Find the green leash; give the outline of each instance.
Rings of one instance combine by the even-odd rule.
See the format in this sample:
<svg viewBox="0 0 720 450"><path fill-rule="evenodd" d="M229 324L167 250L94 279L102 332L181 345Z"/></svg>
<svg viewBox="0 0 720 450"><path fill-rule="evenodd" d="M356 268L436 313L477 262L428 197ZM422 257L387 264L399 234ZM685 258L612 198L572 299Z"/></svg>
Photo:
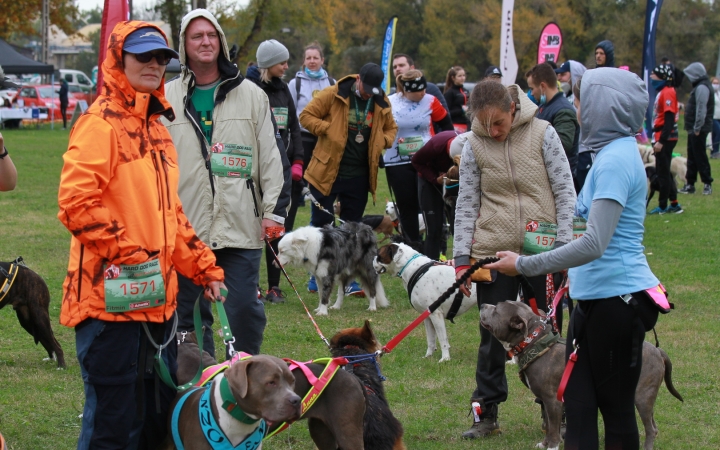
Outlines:
<svg viewBox="0 0 720 450"><path fill-rule="evenodd" d="M191 381L180 386L176 385L162 356L162 352L170 343L175 337L177 326L177 314L175 314L173 327L173 331L168 341L163 344L157 344L152 338L145 322L142 323L150 342L157 350L154 360L154 366L160 379L168 386L178 391L185 391L193 386L200 380L203 370L202 364L199 365L197 372ZM223 303L218 300L213 303L216 305L218 314L220 321L223 340L228 347L231 357L235 352L232 344L235 340L229 326L226 312ZM200 361L202 361L204 329L203 329L200 311L201 292L195 302L193 312L193 316L195 332L198 337L198 344L200 356ZM227 299L227 289L221 289L221 295Z"/></svg>

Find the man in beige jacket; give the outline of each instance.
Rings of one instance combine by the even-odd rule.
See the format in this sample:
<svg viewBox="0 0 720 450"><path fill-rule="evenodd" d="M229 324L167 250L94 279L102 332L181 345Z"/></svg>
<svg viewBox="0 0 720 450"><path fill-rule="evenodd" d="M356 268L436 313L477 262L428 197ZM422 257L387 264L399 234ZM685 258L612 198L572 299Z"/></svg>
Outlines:
<svg viewBox="0 0 720 450"><path fill-rule="evenodd" d="M263 304L258 298L257 289L263 239L269 227L283 227L289 201L289 177L286 189L283 169L288 159L276 144L275 126L266 94L253 83L244 79L230 59L226 38L214 16L205 9L196 9L182 19L179 43L180 61L183 67L181 75L166 84L166 97L172 104L176 117L173 122L165 122L177 147L180 170L179 194L186 213L199 238L214 251L218 265L225 270L228 295L225 303L231 330L236 340L234 349L254 354L259 353L266 321ZM180 277L178 301L179 330L193 330L193 305L199 291L189 280ZM205 301L202 305L203 325L210 329L214 319ZM205 333L204 348L214 355L212 333Z"/></svg>

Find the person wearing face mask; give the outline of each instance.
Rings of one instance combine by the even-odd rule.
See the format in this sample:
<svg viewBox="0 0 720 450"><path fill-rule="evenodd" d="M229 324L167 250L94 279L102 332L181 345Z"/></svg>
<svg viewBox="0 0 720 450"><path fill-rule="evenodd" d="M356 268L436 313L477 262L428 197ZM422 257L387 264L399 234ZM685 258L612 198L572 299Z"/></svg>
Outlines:
<svg viewBox="0 0 720 450"><path fill-rule="evenodd" d="M571 104L574 103L574 96L572 88L585 71L587 70L585 66L577 61L573 60L568 60L562 64L556 69L554 69L558 80L561 84L561 90L565 93L566 97Z"/></svg>
<svg viewBox="0 0 720 450"><path fill-rule="evenodd" d="M426 95L427 82L422 72L416 69L412 69L396 77L397 92L389 97L392 108L392 115L398 127L397 136L391 147L384 155L385 170L389 187L394 195L395 204L403 235L412 242L420 242L418 215L421 211L419 200L419 186L423 189L434 189L434 187L423 182L419 185L417 172L411 163L412 157L419 149L429 141L434 134L434 124L442 131L450 131L454 130L450 116L437 99L431 95ZM443 214L441 210L432 210L432 215L425 215L425 223L433 222L428 231L428 238L432 234L429 244L433 249L425 248L426 254L432 258L428 251L439 256L440 242L439 236L442 232Z"/></svg>
<svg viewBox="0 0 720 450"><path fill-rule="evenodd" d="M335 84L336 80L329 76L323 67L324 61L324 56L322 48L318 43L312 43L305 47L302 67L288 84L291 95L296 108L296 113L299 121L300 115L304 109L317 94L324 89ZM317 137L301 125L301 134L304 152L304 168L307 168L311 159L313 150L317 142Z"/></svg>
<svg viewBox="0 0 720 450"><path fill-rule="evenodd" d="M652 136L653 148L656 158L656 172L659 184L659 206L651 210L648 214L682 213L683 209L677 201L677 187L671 172L672 153L678 141L678 128L677 123L679 110L676 93L673 84L673 66L662 64L654 68L651 74L651 83L657 93L653 113L653 132Z"/></svg>
<svg viewBox="0 0 720 450"><path fill-rule="evenodd" d="M714 102L713 126L712 131L712 148L710 158L715 159L720 158L720 79L714 76L711 80L713 90Z"/></svg>
<svg viewBox="0 0 720 450"><path fill-rule="evenodd" d="M573 175L573 179L578 192L579 188L576 179L576 171L578 155L579 135L579 126L575 109L566 98L563 92L558 90L557 83L557 77L553 68L547 62L537 65L526 74L526 78L534 98L538 100L539 108L537 118L550 122L560 138Z"/></svg>
<svg viewBox="0 0 720 450"><path fill-rule="evenodd" d="M303 156L303 148L299 123L295 109L295 105L288 86L282 79L288 67L289 52L283 44L272 39L261 43L256 53L257 65L248 67L246 77L260 87L267 95L278 129L281 139L291 166L292 187L291 204L284 225L286 231L292 231L303 187L302 174L304 161ZM265 301L271 303L284 303L284 294L279 287L281 270L273 265L274 257L272 251L266 245L266 260L268 279L268 288L265 294ZM272 248L277 255L278 239L271 241Z"/></svg>
<svg viewBox="0 0 720 450"><path fill-rule="evenodd" d="M573 207L576 197L569 165L558 134L548 122L535 117L537 108L516 84L506 87L496 81L482 80L472 91L469 102L472 130L462 152L459 189L455 217L454 253L456 277L460 278L470 266L470 258L482 259L495 256L496 252L509 248L525 254L532 254L563 246L572 240ZM506 348L486 329L480 326L480 338L475 377L475 388L470 400L479 405L481 412L474 415L473 426L461 436L470 439L499 434L498 405L508 398L508 385L505 376ZM520 287L518 278L493 272L493 282L476 284L479 306L516 298ZM537 297L538 309L546 310L546 304L546 276L542 275L527 277ZM536 245L535 225L541 225L547 234L539 242L548 245ZM470 279L459 289L469 297Z"/></svg>
<svg viewBox="0 0 720 450"><path fill-rule="evenodd" d="M467 131L470 124L466 114L467 108L467 98L469 94L464 88L463 85L466 79L466 74L464 69L459 66L455 66L448 70L445 85L444 94L449 110L452 122L455 128L458 133L463 133Z"/></svg>

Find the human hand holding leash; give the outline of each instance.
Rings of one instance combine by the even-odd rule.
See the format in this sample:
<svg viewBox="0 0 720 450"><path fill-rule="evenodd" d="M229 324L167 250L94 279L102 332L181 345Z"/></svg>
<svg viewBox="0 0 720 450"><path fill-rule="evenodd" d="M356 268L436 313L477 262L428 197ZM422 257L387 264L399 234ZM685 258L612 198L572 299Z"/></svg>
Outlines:
<svg viewBox="0 0 720 450"><path fill-rule="evenodd" d="M260 237L260 241L264 241L267 234L269 230L268 229L272 227L278 227L283 228L285 227L281 224L270 219L264 218L261 223L262 229L262 233Z"/></svg>
<svg viewBox="0 0 720 450"><path fill-rule="evenodd" d="M519 256L519 255L513 252L506 251L496 252L496 256L501 259L494 263L488 264L483 267L491 270L496 270L499 272L509 276L514 276L519 275L515 264Z"/></svg>
<svg viewBox="0 0 720 450"><path fill-rule="evenodd" d="M654 153L659 153L662 151L663 145L662 143L658 142L657 142L653 145L653 149Z"/></svg>
<svg viewBox="0 0 720 450"><path fill-rule="evenodd" d="M227 295L227 288L223 282L219 281L210 281L204 291L204 297L209 301L213 303L217 300L219 300L224 303L226 299Z"/></svg>
<svg viewBox="0 0 720 450"><path fill-rule="evenodd" d="M467 297L470 297L471 293L470 294L471 284L471 280L469 277L465 282L459 286L459 290ZM459 280L468 270L470 266L466 266L461 268L456 269L456 280Z"/></svg>

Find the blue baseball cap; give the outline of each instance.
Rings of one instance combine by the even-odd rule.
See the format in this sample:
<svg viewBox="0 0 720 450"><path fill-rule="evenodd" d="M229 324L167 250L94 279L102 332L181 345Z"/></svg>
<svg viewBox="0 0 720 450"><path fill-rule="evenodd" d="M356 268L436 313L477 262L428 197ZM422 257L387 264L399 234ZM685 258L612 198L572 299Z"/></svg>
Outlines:
<svg viewBox="0 0 720 450"><path fill-rule="evenodd" d="M555 69L554 70L556 74L566 73L571 71L570 62L571 61L567 61L562 64L562 65Z"/></svg>
<svg viewBox="0 0 720 450"><path fill-rule="evenodd" d="M136 30L127 36L124 42L123 51L134 54L139 54L157 50L163 50L171 54L175 58L179 57L178 53L167 45L167 43L162 33L153 27L144 27Z"/></svg>

